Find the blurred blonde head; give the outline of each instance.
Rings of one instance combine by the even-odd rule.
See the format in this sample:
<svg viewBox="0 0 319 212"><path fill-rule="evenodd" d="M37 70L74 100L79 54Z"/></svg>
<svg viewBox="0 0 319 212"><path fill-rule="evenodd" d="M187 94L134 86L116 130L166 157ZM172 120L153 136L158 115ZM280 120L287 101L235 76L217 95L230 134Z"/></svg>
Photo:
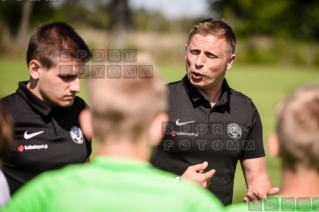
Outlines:
<svg viewBox="0 0 319 212"><path fill-rule="evenodd" d="M278 103L276 108L277 122L277 133L280 147L279 154L282 159L284 168L296 171L300 169L310 168L319 170L319 85L304 85L293 92L290 96Z"/></svg>
<svg viewBox="0 0 319 212"><path fill-rule="evenodd" d="M154 69L151 77L146 79L140 79L137 73L136 79L126 79L122 77L121 79L110 79L106 77L105 79L90 79L88 85L88 92L90 105L92 113L93 133L98 142L103 142L112 136L112 139L136 141L145 133L157 114L164 113L167 107L166 92L166 88L162 79ZM141 64L144 65L149 63L140 59L138 63L130 64L125 63L114 65L132 65L137 67Z"/></svg>

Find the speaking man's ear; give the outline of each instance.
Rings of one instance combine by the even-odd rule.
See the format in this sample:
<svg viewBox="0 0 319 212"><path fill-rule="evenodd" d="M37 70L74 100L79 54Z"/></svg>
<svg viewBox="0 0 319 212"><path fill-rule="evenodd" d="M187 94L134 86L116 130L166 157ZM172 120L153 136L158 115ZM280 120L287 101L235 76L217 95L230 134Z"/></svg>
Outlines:
<svg viewBox="0 0 319 212"><path fill-rule="evenodd" d="M93 137L93 128L92 115L91 111L87 108L83 110L82 111L79 116L79 118L80 126L82 130L85 137L86 138L91 141Z"/></svg>
<svg viewBox="0 0 319 212"><path fill-rule="evenodd" d="M234 54L232 54L228 60L226 70L229 70L232 66L236 59L236 55Z"/></svg>
<svg viewBox="0 0 319 212"><path fill-rule="evenodd" d="M184 59L186 60L187 50L188 44L186 42L185 47L185 55Z"/></svg>

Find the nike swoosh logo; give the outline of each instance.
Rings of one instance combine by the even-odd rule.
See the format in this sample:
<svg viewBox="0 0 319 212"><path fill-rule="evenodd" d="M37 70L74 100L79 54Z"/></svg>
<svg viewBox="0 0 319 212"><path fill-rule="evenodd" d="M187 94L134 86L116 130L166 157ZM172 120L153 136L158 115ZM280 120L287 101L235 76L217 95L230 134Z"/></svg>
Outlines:
<svg viewBox="0 0 319 212"><path fill-rule="evenodd" d="M179 118L176 122L177 127L178 126L182 126L190 123L196 122L195 121L181 122L179 122Z"/></svg>
<svg viewBox="0 0 319 212"><path fill-rule="evenodd" d="M44 132L44 131L35 132L35 133L28 134L27 131L25 131L24 136L25 139L27 140L32 138Z"/></svg>

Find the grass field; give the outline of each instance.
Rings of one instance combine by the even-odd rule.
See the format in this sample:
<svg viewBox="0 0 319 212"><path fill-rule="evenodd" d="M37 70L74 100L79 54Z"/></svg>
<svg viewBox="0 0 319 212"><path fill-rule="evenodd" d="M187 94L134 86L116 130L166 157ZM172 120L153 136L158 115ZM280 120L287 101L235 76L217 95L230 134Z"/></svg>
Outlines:
<svg viewBox="0 0 319 212"><path fill-rule="evenodd" d="M245 94L251 98L259 110L263 124L265 149L267 149L267 138L274 130L274 107L277 101L295 88L295 87L304 83L312 82L319 83L319 72L318 68L302 67L282 67L267 65L249 65L235 64L233 68L229 70L226 76L227 80L231 87ZM25 62L21 61L0 61L0 97L14 92L16 90L18 81L24 80L28 80L29 78ZM185 74L184 64L180 66L166 65L158 65L164 77L167 82L175 81L181 79ZM238 166L235 179L234 198L234 202L241 202L243 197L245 196L246 188L244 179L240 167ZM277 160L272 159L267 156L267 160L269 173L274 186L279 186L280 180L280 168ZM86 99L85 91L81 91L80 96Z"/></svg>

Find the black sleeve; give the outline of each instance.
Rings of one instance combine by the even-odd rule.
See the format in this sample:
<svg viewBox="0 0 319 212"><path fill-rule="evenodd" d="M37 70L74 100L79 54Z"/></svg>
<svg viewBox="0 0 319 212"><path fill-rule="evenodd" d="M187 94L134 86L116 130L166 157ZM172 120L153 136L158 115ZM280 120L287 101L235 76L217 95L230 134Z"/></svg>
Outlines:
<svg viewBox="0 0 319 212"><path fill-rule="evenodd" d="M243 147L243 152L241 160L242 159L246 159L257 158L265 156L265 153L263 143L263 135L261 118L255 105L251 101L251 125L249 133L247 140L243 141L244 142Z"/></svg>

